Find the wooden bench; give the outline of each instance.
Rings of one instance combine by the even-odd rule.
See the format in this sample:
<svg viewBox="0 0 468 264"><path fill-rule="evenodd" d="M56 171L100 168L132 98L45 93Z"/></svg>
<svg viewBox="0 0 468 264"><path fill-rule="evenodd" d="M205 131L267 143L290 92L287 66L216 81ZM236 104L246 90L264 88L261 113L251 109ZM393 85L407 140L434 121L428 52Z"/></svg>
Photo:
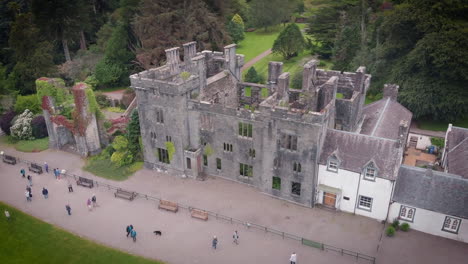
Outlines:
<svg viewBox="0 0 468 264"><path fill-rule="evenodd" d="M136 193L135 192L125 191L127 190L118 189L115 193L115 197L123 198L131 201L136 197Z"/></svg>
<svg viewBox="0 0 468 264"><path fill-rule="evenodd" d="M15 157L7 155L3 155L3 162L8 164L15 165L17 162Z"/></svg>
<svg viewBox="0 0 468 264"><path fill-rule="evenodd" d="M29 171L31 171L38 174L42 174L43 172L42 166L39 165L35 163L31 163L29 166Z"/></svg>
<svg viewBox="0 0 468 264"><path fill-rule="evenodd" d="M160 200L158 208L161 209L168 210L166 211L171 211L175 213L178 211L178 207L177 203L172 202L164 200Z"/></svg>
<svg viewBox="0 0 468 264"><path fill-rule="evenodd" d="M190 212L192 217L195 218L200 219L206 221L208 220L208 213L205 211L197 209L191 209Z"/></svg>
<svg viewBox="0 0 468 264"><path fill-rule="evenodd" d="M84 186L85 187L92 188L94 187L94 183L93 180L87 178L81 177L80 176L76 183L78 185Z"/></svg>

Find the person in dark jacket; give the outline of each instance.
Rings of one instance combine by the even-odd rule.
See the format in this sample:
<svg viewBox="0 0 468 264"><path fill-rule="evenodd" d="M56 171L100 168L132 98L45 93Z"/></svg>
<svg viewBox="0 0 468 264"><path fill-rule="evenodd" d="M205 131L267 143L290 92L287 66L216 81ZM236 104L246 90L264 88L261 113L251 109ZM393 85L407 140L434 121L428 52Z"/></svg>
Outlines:
<svg viewBox="0 0 468 264"><path fill-rule="evenodd" d="M132 237L134 242L136 242L136 238L137 234L135 230L133 228L131 231L131 237Z"/></svg>
<svg viewBox="0 0 468 264"><path fill-rule="evenodd" d="M42 192L42 193L45 199L49 198L48 197L48 191L44 186Z"/></svg>
<svg viewBox="0 0 468 264"><path fill-rule="evenodd" d="M132 230L132 226L130 225L129 224L126 228L127 236L127 238L130 234Z"/></svg>
<svg viewBox="0 0 468 264"><path fill-rule="evenodd" d="M68 213L68 215L71 215L71 208L68 203L66 206L66 209Z"/></svg>

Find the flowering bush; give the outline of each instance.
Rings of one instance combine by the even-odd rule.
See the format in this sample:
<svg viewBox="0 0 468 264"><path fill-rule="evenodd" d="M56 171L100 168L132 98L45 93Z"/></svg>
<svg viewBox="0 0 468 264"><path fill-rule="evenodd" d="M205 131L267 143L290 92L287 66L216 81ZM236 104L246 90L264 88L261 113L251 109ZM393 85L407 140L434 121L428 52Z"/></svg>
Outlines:
<svg viewBox="0 0 468 264"><path fill-rule="evenodd" d="M33 118L33 113L27 109L21 114L18 117L11 128L10 127L11 132L11 136L12 136L17 139L24 140L30 140L34 139L34 138L32 134L32 129L31 122Z"/></svg>

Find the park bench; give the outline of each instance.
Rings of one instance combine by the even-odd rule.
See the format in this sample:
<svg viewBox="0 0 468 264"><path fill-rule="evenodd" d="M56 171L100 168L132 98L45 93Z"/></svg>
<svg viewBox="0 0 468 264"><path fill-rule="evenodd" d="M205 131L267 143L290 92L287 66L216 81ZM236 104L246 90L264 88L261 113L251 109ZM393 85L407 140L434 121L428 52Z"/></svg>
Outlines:
<svg viewBox="0 0 468 264"><path fill-rule="evenodd" d="M7 155L3 155L3 162L8 164L15 165L16 163L17 162L15 157Z"/></svg>
<svg viewBox="0 0 468 264"><path fill-rule="evenodd" d="M117 189L116 193L115 191L115 197L123 198L131 201L136 197L136 193L120 189Z"/></svg>
<svg viewBox="0 0 468 264"><path fill-rule="evenodd" d="M197 209L191 209L190 212L192 217L195 218L200 219L206 221L208 220L208 213L205 211Z"/></svg>
<svg viewBox="0 0 468 264"><path fill-rule="evenodd" d="M29 166L29 171L31 171L38 174L42 174L43 172L42 166L39 165L35 163L31 163Z"/></svg>
<svg viewBox="0 0 468 264"><path fill-rule="evenodd" d="M175 213L178 211L178 207L177 203L172 202L164 200L160 200L158 208L161 209L168 210L166 211L171 211Z"/></svg>
<svg viewBox="0 0 468 264"><path fill-rule="evenodd" d="M78 185L84 186L85 187L92 188L94 187L94 183L93 180L87 178L81 177L80 176L76 183Z"/></svg>

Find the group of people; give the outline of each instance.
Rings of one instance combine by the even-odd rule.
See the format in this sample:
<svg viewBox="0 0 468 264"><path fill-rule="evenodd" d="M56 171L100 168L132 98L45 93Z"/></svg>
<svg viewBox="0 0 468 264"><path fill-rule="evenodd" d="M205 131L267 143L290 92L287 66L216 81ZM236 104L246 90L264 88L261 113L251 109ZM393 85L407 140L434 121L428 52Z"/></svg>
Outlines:
<svg viewBox="0 0 468 264"><path fill-rule="evenodd" d="M233 235L233 244L234 242L237 246L239 243L239 235L237 230L236 230ZM217 248L218 240L216 236L214 236L212 242L212 248L216 250Z"/></svg>
<svg viewBox="0 0 468 264"><path fill-rule="evenodd" d="M135 243L136 242L136 238L137 234L133 226L134 225L128 225L126 228L127 235L126 235L128 238L129 234Z"/></svg>
<svg viewBox="0 0 468 264"><path fill-rule="evenodd" d="M86 204L90 212L93 208L97 206L97 199L95 194L93 194L93 195L90 199L89 197Z"/></svg>

